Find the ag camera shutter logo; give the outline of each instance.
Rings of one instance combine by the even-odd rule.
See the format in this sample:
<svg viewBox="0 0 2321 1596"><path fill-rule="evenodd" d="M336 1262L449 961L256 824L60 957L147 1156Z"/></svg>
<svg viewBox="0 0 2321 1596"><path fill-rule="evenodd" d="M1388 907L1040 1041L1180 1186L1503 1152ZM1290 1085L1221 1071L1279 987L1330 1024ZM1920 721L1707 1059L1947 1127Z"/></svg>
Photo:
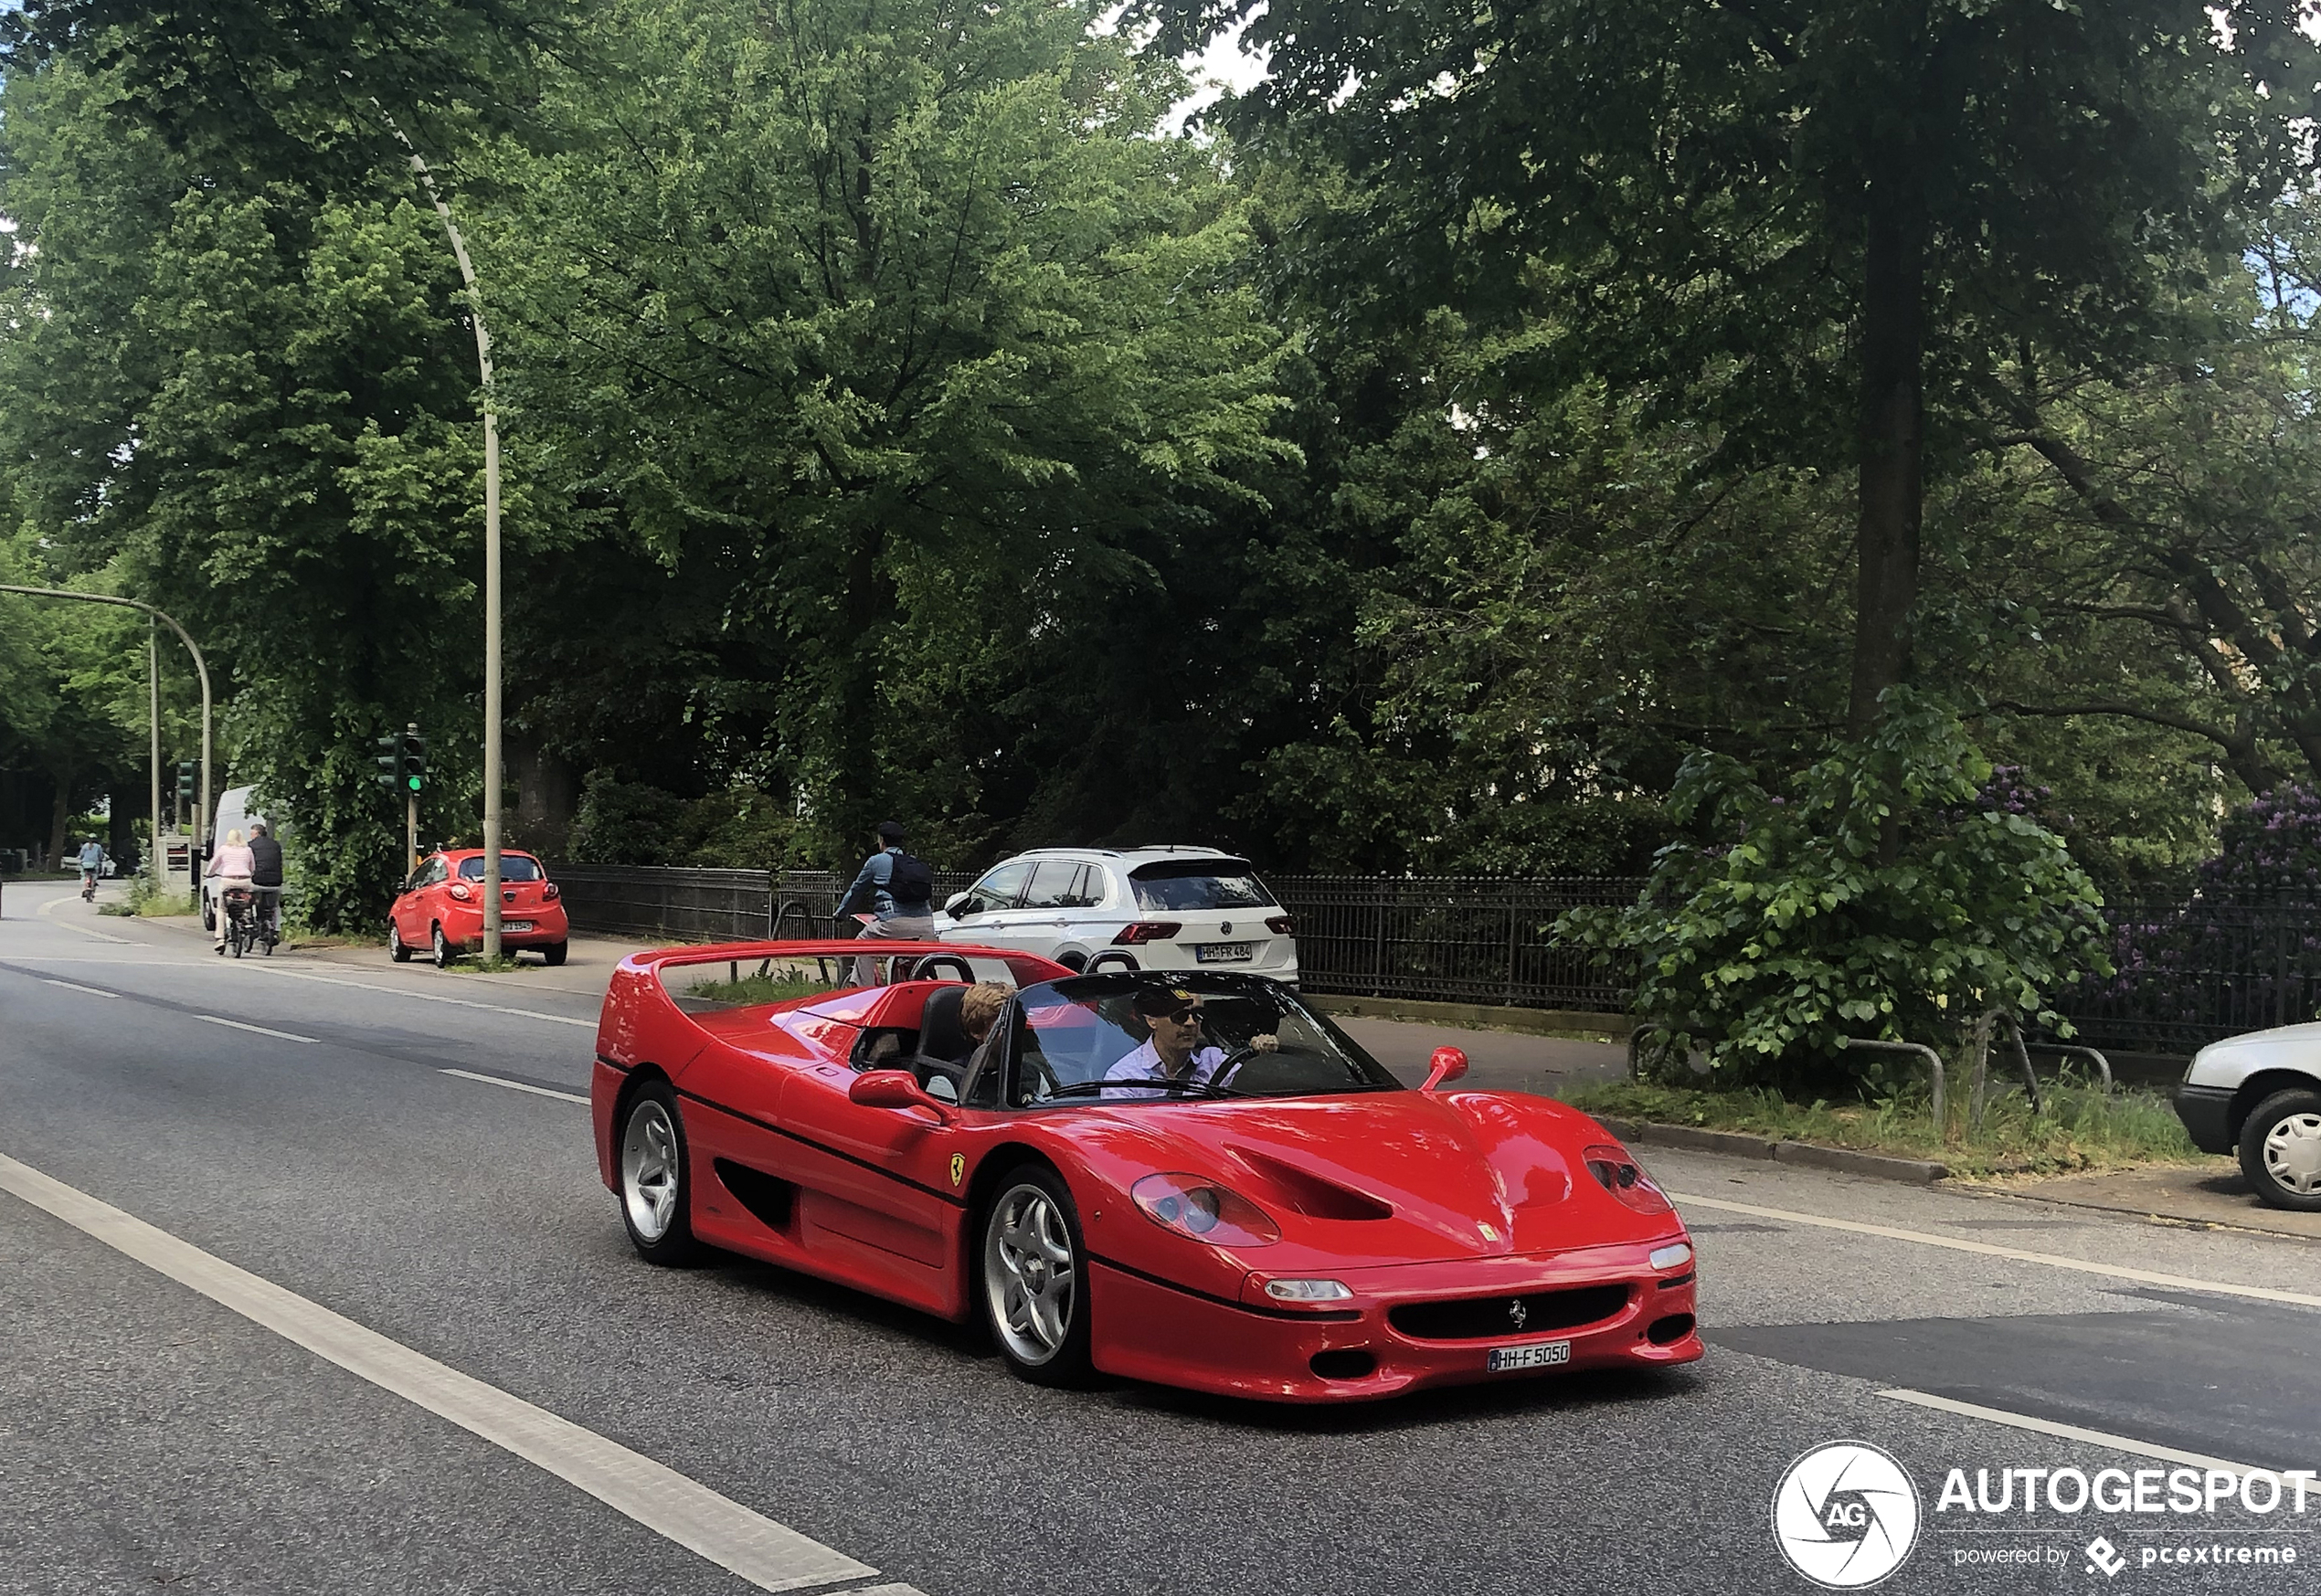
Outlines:
<svg viewBox="0 0 2321 1596"><path fill-rule="evenodd" d="M1863 1442L1841 1441L1817 1447L1793 1461L1775 1489L1771 1514L1775 1540L1790 1565L1808 1580L1832 1591L1861 1589L1881 1581L1901 1566L1916 1542L1922 1507L1915 1485L1893 1456Z"/></svg>

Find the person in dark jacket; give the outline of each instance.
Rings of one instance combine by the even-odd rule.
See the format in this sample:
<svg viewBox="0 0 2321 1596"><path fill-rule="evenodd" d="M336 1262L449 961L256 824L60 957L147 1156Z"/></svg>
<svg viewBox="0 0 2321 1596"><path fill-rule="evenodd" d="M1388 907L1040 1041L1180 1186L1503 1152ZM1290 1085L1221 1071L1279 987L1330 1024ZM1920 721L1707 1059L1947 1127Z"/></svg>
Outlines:
<svg viewBox="0 0 2321 1596"><path fill-rule="evenodd" d="M251 821L249 847L253 861L251 883L268 914L268 924L273 935L279 937L281 924L281 898L284 883L282 850L264 819Z"/></svg>
<svg viewBox="0 0 2321 1596"><path fill-rule="evenodd" d="M912 941L932 941L934 934L931 905L932 874L924 864L905 851L906 830L897 821L882 822L875 835L876 851L866 861L837 908L841 916L868 916L858 934L859 938ZM877 978L875 957L867 954L854 960L854 979L858 985L873 985Z"/></svg>

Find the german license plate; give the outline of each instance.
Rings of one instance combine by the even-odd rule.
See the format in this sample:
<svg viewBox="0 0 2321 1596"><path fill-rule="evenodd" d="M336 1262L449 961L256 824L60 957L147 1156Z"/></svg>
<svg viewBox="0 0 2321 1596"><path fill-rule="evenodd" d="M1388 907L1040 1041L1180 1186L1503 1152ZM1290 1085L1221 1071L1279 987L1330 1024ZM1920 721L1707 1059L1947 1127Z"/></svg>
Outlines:
<svg viewBox="0 0 2321 1596"><path fill-rule="evenodd" d="M1500 1372L1568 1364L1571 1355L1571 1344L1569 1339L1520 1346L1493 1348L1489 1350L1487 1368L1489 1372Z"/></svg>
<svg viewBox="0 0 2321 1596"><path fill-rule="evenodd" d="M1195 945L1193 951L1198 963L1222 963L1248 962L1253 958L1256 946L1253 942L1230 942Z"/></svg>
<svg viewBox="0 0 2321 1596"><path fill-rule="evenodd" d="M505 921L501 928L504 932L529 932L535 928L533 921Z"/></svg>

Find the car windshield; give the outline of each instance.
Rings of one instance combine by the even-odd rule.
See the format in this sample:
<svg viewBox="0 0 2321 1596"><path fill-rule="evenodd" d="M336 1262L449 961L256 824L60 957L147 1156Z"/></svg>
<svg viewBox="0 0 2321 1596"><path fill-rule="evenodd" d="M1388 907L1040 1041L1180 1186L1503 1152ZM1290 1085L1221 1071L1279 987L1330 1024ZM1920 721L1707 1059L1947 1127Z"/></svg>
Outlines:
<svg viewBox="0 0 2321 1596"><path fill-rule="evenodd" d="M1273 906L1277 901L1244 860L1212 858L1164 861L1139 866L1129 875L1140 910L1149 913L1245 909Z"/></svg>
<svg viewBox="0 0 2321 1596"><path fill-rule="evenodd" d="M1123 974L1081 976L1027 987L1018 996L1006 1061L1005 1101L1015 1107L1076 1103L1150 1104L1226 1098L1276 1097L1403 1089L1397 1080L1323 1016L1305 1006L1290 989L1259 978L1186 971L1165 978ZM1147 1014L1158 994L1174 994L1173 1008L1192 1021L1191 1046L1173 1078L1159 1079L1160 1055Z"/></svg>
<svg viewBox="0 0 2321 1596"><path fill-rule="evenodd" d="M543 881L545 876L538 863L528 856L503 853L502 857L502 883L527 883ZM480 882L485 877L485 860L479 856L461 861L459 869L460 877L464 881Z"/></svg>

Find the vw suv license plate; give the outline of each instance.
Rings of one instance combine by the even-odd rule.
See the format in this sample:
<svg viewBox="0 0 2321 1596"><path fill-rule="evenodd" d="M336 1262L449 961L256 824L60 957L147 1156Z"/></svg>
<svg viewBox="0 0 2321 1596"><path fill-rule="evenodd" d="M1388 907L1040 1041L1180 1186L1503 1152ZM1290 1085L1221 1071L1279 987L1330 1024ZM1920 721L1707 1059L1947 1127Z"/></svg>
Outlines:
<svg viewBox="0 0 2321 1596"><path fill-rule="evenodd" d="M1571 1344L1569 1339L1521 1346L1493 1348L1489 1354L1487 1369L1489 1373L1567 1364L1571 1356Z"/></svg>
<svg viewBox="0 0 2321 1596"><path fill-rule="evenodd" d="M1253 958L1256 944L1249 942L1196 944L1193 949L1197 962L1213 964L1217 963L1249 962Z"/></svg>

